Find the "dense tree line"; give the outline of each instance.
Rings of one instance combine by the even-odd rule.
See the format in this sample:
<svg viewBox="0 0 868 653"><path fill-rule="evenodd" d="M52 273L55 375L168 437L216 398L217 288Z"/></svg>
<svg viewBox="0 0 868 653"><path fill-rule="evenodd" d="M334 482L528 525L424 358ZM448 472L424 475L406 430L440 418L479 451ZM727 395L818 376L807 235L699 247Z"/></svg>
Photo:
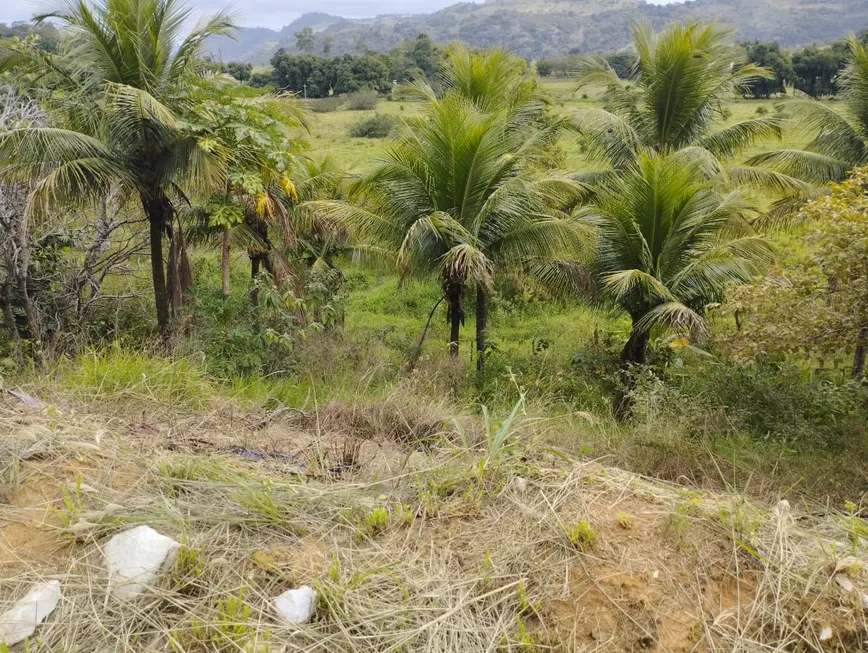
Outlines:
<svg viewBox="0 0 868 653"><path fill-rule="evenodd" d="M415 39L406 41L390 52L378 54L367 52L359 55L347 54L337 57L322 56L309 53L295 54L280 49L271 59L272 71L270 75L254 75L250 80L251 85L262 86L268 84L296 93L305 94L309 98L320 98L369 89L385 94L389 92L394 83L404 83L419 79L432 77L437 68L442 50L425 35L421 34ZM307 44L307 35L299 32L300 44Z"/></svg>
<svg viewBox="0 0 868 653"><path fill-rule="evenodd" d="M816 98L834 96L839 92L838 78L845 68L850 56L850 46L846 40L837 40L826 46L809 45L799 49L787 51L776 41L765 42L761 41L747 42L743 44L748 60L768 69L773 73L773 77L757 80L748 85L746 93L755 98L765 98L784 93L786 88L792 86L798 91ZM858 38L864 43L868 42L868 31L863 31Z"/></svg>

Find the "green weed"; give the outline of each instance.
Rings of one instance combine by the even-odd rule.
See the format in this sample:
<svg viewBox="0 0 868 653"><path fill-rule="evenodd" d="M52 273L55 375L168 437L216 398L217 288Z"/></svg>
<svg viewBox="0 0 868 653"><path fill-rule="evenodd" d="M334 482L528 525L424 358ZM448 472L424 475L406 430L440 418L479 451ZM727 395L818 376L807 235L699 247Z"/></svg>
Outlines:
<svg viewBox="0 0 868 653"><path fill-rule="evenodd" d="M565 534L571 546L579 551L586 552L593 548L597 540L597 533L586 519L583 518L577 523L565 528Z"/></svg>

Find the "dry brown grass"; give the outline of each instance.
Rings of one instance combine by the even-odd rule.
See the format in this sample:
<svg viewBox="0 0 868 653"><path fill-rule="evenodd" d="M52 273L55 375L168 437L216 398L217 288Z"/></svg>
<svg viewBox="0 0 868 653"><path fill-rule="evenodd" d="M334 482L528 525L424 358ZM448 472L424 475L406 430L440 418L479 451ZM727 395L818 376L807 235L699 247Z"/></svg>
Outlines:
<svg viewBox="0 0 868 653"><path fill-rule="evenodd" d="M690 490L589 461L574 460L534 442L540 424L518 421L501 456L487 456L472 418L465 418L470 446L461 448L445 402L414 402L393 396L373 406L354 408L342 404L265 414L226 404L211 413L174 411L164 406L124 415L124 406L85 411L28 408L8 398L0 401L0 459L6 503L0 504L0 612L37 578L60 578L65 597L29 650L62 651L383 651L865 651L868 545L858 516L758 506L739 496ZM130 604L117 604L108 597L101 547L113 532L144 522L185 545L152 594ZM270 599L303 582L317 587L318 603L315 619L295 629L278 623ZM572 542L568 535L582 520L594 534ZM832 579L840 571L852 579L857 589L847 593ZM334 474L333 465L350 455L354 461ZM820 643L819 632L831 626L834 638Z"/></svg>

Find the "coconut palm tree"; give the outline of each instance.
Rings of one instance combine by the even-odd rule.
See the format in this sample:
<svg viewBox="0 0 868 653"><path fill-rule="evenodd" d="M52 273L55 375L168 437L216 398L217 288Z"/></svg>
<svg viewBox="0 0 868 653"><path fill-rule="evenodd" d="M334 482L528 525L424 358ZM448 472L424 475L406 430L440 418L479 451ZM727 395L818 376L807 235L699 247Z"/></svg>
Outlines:
<svg viewBox="0 0 868 653"><path fill-rule="evenodd" d="M637 58L633 78L626 84L603 58L582 59L578 74L579 88L594 84L605 89L606 109L586 108L575 115L575 124L593 158L604 161L607 168L581 174L578 178L589 182L630 168L647 149L662 153L690 148L695 158L703 160L717 173L721 182L730 185L744 185L769 191L780 197L805 196L810 192L810 185L779 172L763 168L729 164L734 157L758 141L781 137L782 121L779 117L761 117L722 127L726 102L740 94L751 81L772 75L769 71L752 64L738 65L741 57L729 41L731 31L712 24L673 24L656 34L643 22L633 21L630 26Z"/></svg>
<svg viewBox="0 0 868 653"><path fill-rule="evenodd" d="M848 40L850 55L848 64L836 82L839 89L840 111L818 101L808 99L785 102L780 106L795 115L799 125L813 136L813 140L802 150L780 150L759 155L752 158L749 163L769 166L790 175L818 183L843 179L847 172L868 163L868 46L853 35Z"/></svg>
<svg viewBox="0 0 868 653"><path fill-rule="evenodd" d="M183 0L69 0L63 9L36 17L38 21L50 19L60 24L68 35L60 54L47 54L25 43L5 44L0 57L0 70L14 70L36 92L43 88L56 122L52 126L17 129L0 134L0 166L7 165L9 173L38 179L32 197L32 210L46 209L49 205L104 197L109 188L118 187L139 201L149 225L151 267L158 325L164 339L170 335L169 298L163 256L163 237L171 235L177 200L196 183L208 188L215 183L209 153L201 149L179 121L179 107L201 71L202 46L209 36L228 33L234 27L225 12L202 20L184 37L183 32L192 10Z"/></svg>
<svg viewBox="0 0 868 653"><path fill-rule="evenodd" d="M326 208L350 225L361 244L393 254L402 277L438 275L442 283L450 328L449 345L452 358L458 356L460 328L464 321L463 300L470 288L476 288L478 370L483 372L489 291L496 271L506 268L527 270L532 268L544 278L564 269L545 265L579 250L586 242L586 229L563 210L579 200L585 188L557 173L539 173L538 162L552 136L551 130L541 130L524 113L506 111L484 112L460 94L450 94L429 103L420 116L408 119L399 129L397 142L387 150L376 165L350 188L350 204L313 203L313 207Z"/></svg>
<svg viewBox="0 0 868 653"><path fill-rule="evenodd" d="M597 230L598 240L591 267L598 286L599 296L619 306L631 317L631 332L620 357L623 385L615 400L615 414L623 417L630 409L631 366L645 364L647 346L653 327L672 327L700 331L704 328L703 312L708 303L720 301L727 284L748 281L757 271L757 264L769 259L770 247L754 230L749 220L759 210L738 191L724 191L701 161L692 156L689 150L662 153L646 149L619 175L613 175L601 182L593 199L576 214Z"/></svg>
<svg viewBox="0 0 868 653"><path fill-rule="evenodd" d="M528 75L527 62L506 49L495 48L474 52L465 43L453 42L446 48L443 64L437 74L438 83L442 94L457 94L471 102L481 111L516 110L520 108L526 111L539 111L547 102L534 77ZM427 98L434 99L435 93L424 81L418 86Z"/></svg>

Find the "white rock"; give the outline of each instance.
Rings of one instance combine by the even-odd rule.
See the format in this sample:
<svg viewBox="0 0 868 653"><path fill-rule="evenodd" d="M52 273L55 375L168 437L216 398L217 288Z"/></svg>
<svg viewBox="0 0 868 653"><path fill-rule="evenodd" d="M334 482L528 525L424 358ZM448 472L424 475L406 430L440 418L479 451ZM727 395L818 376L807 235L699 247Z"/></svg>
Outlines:
<svg viewBox="0 0 868 653"><path fill-rule="evenodd" d="M310 619L313 614L315 606L316 594L314 589L306 585L303 585L298 588L289 590L274 599L274 605L278 613L286 623L293 624L305 623Z"/></svg>
<svg viewBox="0 0 868 653"><path fill-rule="evenodd" d="M11 646L33 635L37 627L56 607L61 597L60 582L56 580L50 580L34 586L25 596L15 603L11 609L0 615L0 642Z"/></svg>
<svg viewBox="0 0 868 653"><path fill-rule="evenodd" d="M831 639L833 634L832 628L826 625L821 631L819 635L819 639L822 643Z"/></svg>
<svg viewBox="0 0 868 653"><path fill-rule="evenodd" d="M791 509L790 503L785 499L780 500L772 510L774 516L779 520L786 518L789 514Z"/></svg>
<svg viewBox="0 0 868 653"><path fill-rule="evenodd" d="M652 573L652 579L657 580L659 577L659 571L658 569L654 569Z"/></svg>
<svg viewBox="0 0 868 653"><path fill-rule="evenodd" d="M519 476L514 479L515 488L518 492L522 494L526 492L527 488L527 480L524 478Z"/></svg>
<svg viewBox="0 0 868 653"><path fill-rule="evenodd" d="M852 581L845 575L841 573L837 573L834 577L835 580L839 585L845 592L850 592L854 590L854 585Z"/></svg>
<svg viewBox="0 0 868 653"><path fill-rule="evenodd" d="M107 561L110 590L116 596L123 598L132 598L142 593L148 588L167 559L180 545L172 539L160 534L148 526L142 525L113 536L106 545L104 551Z"/></svg>
<svg viewBox="0 0 868 653"><path fill-rule="evenodd" d="M868 610L868 593L863 593L861 596L862 602L865 609Z"/></svg>

